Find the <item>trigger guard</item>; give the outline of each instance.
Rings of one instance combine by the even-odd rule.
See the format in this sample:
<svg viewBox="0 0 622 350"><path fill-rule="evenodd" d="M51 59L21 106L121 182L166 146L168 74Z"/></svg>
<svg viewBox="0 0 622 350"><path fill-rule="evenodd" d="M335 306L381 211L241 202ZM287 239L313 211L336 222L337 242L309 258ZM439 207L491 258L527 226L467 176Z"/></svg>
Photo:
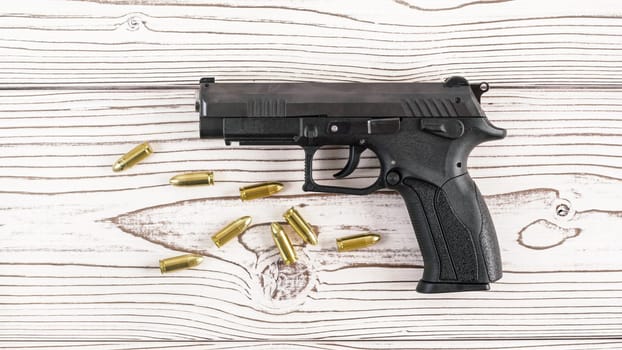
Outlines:
<svg viewBox="0 0 622 350"><path fill-rule="evenodd" d="M343 169L333 175L334 178L338 179L342 179L348 176L354 172L359 164L360 158L361 153L367 149L365 146L354 145L350 147L348 160Z"/></svg>
<svg viewBox="0 0 622 350"><path fill-rule="evenodd" d="M313 179L312 173L313 171L313 159L315 152L321 147L313 146L303 147L305 154L305 173L303 187L302 187L304 191L332 193L338 193L352 195L367 195L385 187L384 177L380 176L377 179L372 185L364 188L355 188L332 186L318 185ZM358 153L362 153L366 147Z"/></svg>

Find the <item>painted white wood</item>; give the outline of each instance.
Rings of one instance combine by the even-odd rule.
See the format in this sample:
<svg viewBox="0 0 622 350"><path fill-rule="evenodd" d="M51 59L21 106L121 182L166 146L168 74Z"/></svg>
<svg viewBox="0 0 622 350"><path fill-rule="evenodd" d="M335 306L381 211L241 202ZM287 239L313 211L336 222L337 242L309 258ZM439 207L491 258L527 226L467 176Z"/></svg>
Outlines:
<svg viewBox="0 0 622 350"><path fill-rule="evenodd" d="M309 342L257 342L253 341L247 342L163 342L159 341L125 342L118 341L110 342L99 341L87 342L71 342L67 341L45 342L6 342L7 347L20 348L27 346L38 349L51 350L62 348L109 349L119 350L130 349L146 349L150 350L165 349L206 349L210 350L239 349L279 350L322 349L332 350L353 349L393 349L416 350L451 349L521 349L533 350L546 348L576 350L600 350L619 349L621 342L614 340L509 340L488 341L474 341L359 341L355 342L333 341Z"/></svg>
<svg viewBox="0 0 622 350"><path fill-rule="evenodd" d="M612 339L622 337L622 268L620 234L622 225L622 109L620 83L620 2L563 2L564 6L524 0L480 2L399 0L371 2L238 1L233 3L86 1L6 2L0 10L0 196L0 346L4 348L62 348L70 346L103 349L156 348L409 348L503 348L615 349L621 345ZM487 292L435 295L415 294L414 289L422 271L420 252L399 195L387 191L364 197L311 194L302 191L302 150L279 147L226 147L222 142L199 140L193 89L199 76L213 75L224 81L279 80L374 81L437 81L453 73L491 82L492 90L483 96L483 107L495 125L508 129L508 138L478 146L469 159L470 171L485 196L497 228L503 256L504 277ZM292 235L301 259L295 267L281 265L266 226L294 204L320 232L319 246L305 246ZM231 219L252 214L255 226L237 240L218 250L208 237ZM367 231L382 233L383 241L368 250L339 254L334 247L335 237ZM183 252L203 253L207 259L199 268L161 276L156 261ZM282 181L286 187L277 197L242 203L237 197L238 186L263 181ZM150 141L156 153L137 166L121 173L112 173L111 164L122 154L141 141ZM178 188L167 185L171 175L192 170L215 170L215 186ZM327 182L346 160L345 150L331 148L319 154L317 178ZM366 154L352 184L370 183L377 172L372 154ZM566 217L556 214L562 204L570 208Z"/></svg>
<svg viewBox="0 0 622 350"><path fill-rule="evenodd" d="M427 1L423 0L339 1L249 1L215 2L166 0L162 1L81 1L25 0L3 3L0 25L4 30L0 41L1 83L7 88L75 86L96 87L102 84L118 86L137 86L195 85L198 76L208 75L217 77L220 81L311 80L334 81L437 81L456 74L507 86L554 84L569 85L620 85L620 49L622 30L618 16L622 8L618 0L572 1Z"/></svg>

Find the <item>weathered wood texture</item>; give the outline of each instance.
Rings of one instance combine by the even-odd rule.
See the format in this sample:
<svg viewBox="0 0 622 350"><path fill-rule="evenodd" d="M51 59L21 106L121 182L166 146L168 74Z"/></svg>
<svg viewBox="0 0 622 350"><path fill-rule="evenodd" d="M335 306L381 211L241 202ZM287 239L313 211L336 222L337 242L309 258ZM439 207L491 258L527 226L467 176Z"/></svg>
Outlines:
<svg viewBox="0 0 622 350"><path fill-rule="evenodd" d="M502 349L533 350L545 348L576 350L607 350L618 349L622 346L622 342L613 340L515 340L511 342L505 341L451 341L366 341L346 342L342 341L296 342L275 342L269 341L265 342L249 341L244 342L236 341L219 342L179 341L175 342L171 341L164 342L160 341L136 341L130 342L108 341L77 342L63 341L31 342L27 344L38 350L51 350L71 348L123 350L133 350L137 349L152 350L164 349L168 350L187 349L222 350L238 349L269 350L300 350L307 349L350 350L367 349L380 350L392 349L407 350L429 350L438 349L465 350ZM24 342L9 342L2 343L8 349L20 349L24 347Z"/></svg>
<svg viewBox="0 0 622 350"><path fill-rule="evenodd" d="M622 338L622 203L622 91L619 87L622 25L619 1L593 1L590 8L573 2L498 1L478 2L402 0L370 2L237 1L233 3L165 2L128 5L122 1L10 2L0 8L0 165L0 338L2 347L79 347L105 349L180 347L225 348L503 348L615 349L621 344L606 339ZM505 277L488 292L435 295L413 293L423 263L401 198L390 191L362 197L302 193L302 151L288 148L226 148L221 142L199 140L193 88L200 76L211 75L223 80L436 81L455 73L491 82L493 89L483 97L483 105L493 123L509 130L506 140L482 145L470 156L469 167L491 209L502 249ZM312 247L296 242L301 260L295 267L283 266L265 228L293 204L320 230L320 245ZM254 228L221 250L212 245L209 234L240 215L253 215ZM156 261L178 251L203 253L207 260L196 269L160 276ZM240 184L280 180L287 186L280 196L242 204L235 195ZM334 238L366 230L383 234L383 241L371 249L344 254L335 252ZM149 140L156 154L126 172L112 174L111 163L134 144ZM167 184L169 177L181 171L216 170L216 186L175 189ZM342 149L328 149L320 154L317 177L326 181L346 160ZM354 177L357 184L371 181L377 172L372 155L366 155ZM561 204L570 208L566 216L557 214Z"/></svg>
<svg viewBox="0 0 622 350"><path fill-rule="evenodd" d="M111 86L152 86L177 85L194 86L199 75L214 75L220 80L424 81L438 81L454 74L461 74L475 80L486 79L497 85L518 86L526 84L560 84L574 86L585 84L619 84L622 79L620 46L622 25L618 17L622 6L619 1L546 1L532 0L510 1L423 0L341 1L239 1L231 2L175 1L30 1L3 3L3 15L0 19L4 34L0 40L2 69L1 84L6 87Z"/></svg>

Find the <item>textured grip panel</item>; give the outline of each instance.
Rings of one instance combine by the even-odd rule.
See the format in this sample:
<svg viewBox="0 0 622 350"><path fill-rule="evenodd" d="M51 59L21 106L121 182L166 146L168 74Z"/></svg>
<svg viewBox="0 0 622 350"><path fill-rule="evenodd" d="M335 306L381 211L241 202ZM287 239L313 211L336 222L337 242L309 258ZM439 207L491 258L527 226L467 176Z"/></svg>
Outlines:
<svg viewBox="0 0 622 350"><path fill-rule="evenodd" d="M482 229L479 237L485 264L486 264L488 275L491 282L499 280L502 276L502 265L499 246L495 229L488 208L477 187L474 190L476 190L478 204L482 217Z"/></svg>
<svg viewBox="0 0 622 350"><path fill-rule="evenodd" d="M467 226L468 230L474 234L474 240L480 243L478 247L481 251L487 274L491 282L493 282L501 278L502 272L501 260L496 232L489 211L481 194L475 183L471 178L468 173L451 179L444 184L442 189L448 196L452 198L452 209L462 223Z"/></svg>
<svg viewBox="0 0 622 350"><path fill-rule="evenodd" d="M475 185L467 173L448 181L442 188L421 180L411 177L403 180L403 185L398 188L407 205L424 260L424 273L417 290L421 292L444 292L488 289L488 283L501 278L501 263L495 231L486 206Z"/></svg>
<svg viewBox="0 0 622 350"><path fill-rule="evenodd" d="M433 209L441 224L443 236L451 254L450 259L457 274L457 280L468 282L478 282L477 253L474 240L467 227L457 218L450 205L444 191L440 190L436 192Z"/></svg>

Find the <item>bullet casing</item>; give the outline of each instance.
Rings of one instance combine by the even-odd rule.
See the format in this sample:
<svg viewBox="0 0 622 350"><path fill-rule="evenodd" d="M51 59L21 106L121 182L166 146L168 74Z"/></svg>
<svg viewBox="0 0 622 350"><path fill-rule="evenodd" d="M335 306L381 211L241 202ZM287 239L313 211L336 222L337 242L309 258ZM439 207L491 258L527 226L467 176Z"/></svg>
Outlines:
<svg viewBox="0 0 622 350"><path fill-rule="evenodd" d="M282 258L286 265L288 265L296 262L298 258L293 246L289 238L285 233L281 225L275 222L271 224L272 237L279 251Z"/></svg>
<svg viewBox="0 0 622 350"><path fill-rule="evenodd" d="M171 185L180 186L205 185L214 185L214 177L213 172L209 171L202 171L200 172L194 172L181 174L173 176L169 181Z"/></svg>
<svg viewBox="0 0 622 350"><path fill-rule="evenodd" d="M183 255L160 260L160 269L162 274L182 269L192 268L198 265L202 262L204 258L200 255L194 254L187 254Z"/></svg>
<svg viewBox="0 0 622 350"><path fill-rule="evenodd" d="M113 165L113 171L117 172L131 167L145 158L150 155L153 151L150 145L146 142L145 142L135 147L127 153L120 157Z"/></svg>
<svg viewBox="0 0 622 350"><path fill-rule="evenodd" d="M264 183L243 187L239 189L240 193L240 197L243 201L246 200L251 200L265 197L270 196L282 190L284 185L276 182L267 182L269 183Z"/></svg>
<svg viewBox="0 0 622 350"><path fill-rule="evenodd" d="M292 207L284 213L283 216L296 233L308 244L317 245L317 236L310 224L304 220L297 210L293 207Z"/></svg>
<svg viewBox="0 0 622 350"><path fill-rule="evenodd" d="M381 236L377 234L372 234L370 233L368 234L355 235L346 237L338 238L336 241L337 245L337 249L339 252L343 252L360 249L376 244L380 240Z"/></svg>
<svg viewBox="0 0 622 350"><path fill-rule="evenodd" d="M248 228L251 223L252 219L250 216L244 216L232 222L219 231L211 237L216 246L220 248L226 243L244 232Z"/></svg>

